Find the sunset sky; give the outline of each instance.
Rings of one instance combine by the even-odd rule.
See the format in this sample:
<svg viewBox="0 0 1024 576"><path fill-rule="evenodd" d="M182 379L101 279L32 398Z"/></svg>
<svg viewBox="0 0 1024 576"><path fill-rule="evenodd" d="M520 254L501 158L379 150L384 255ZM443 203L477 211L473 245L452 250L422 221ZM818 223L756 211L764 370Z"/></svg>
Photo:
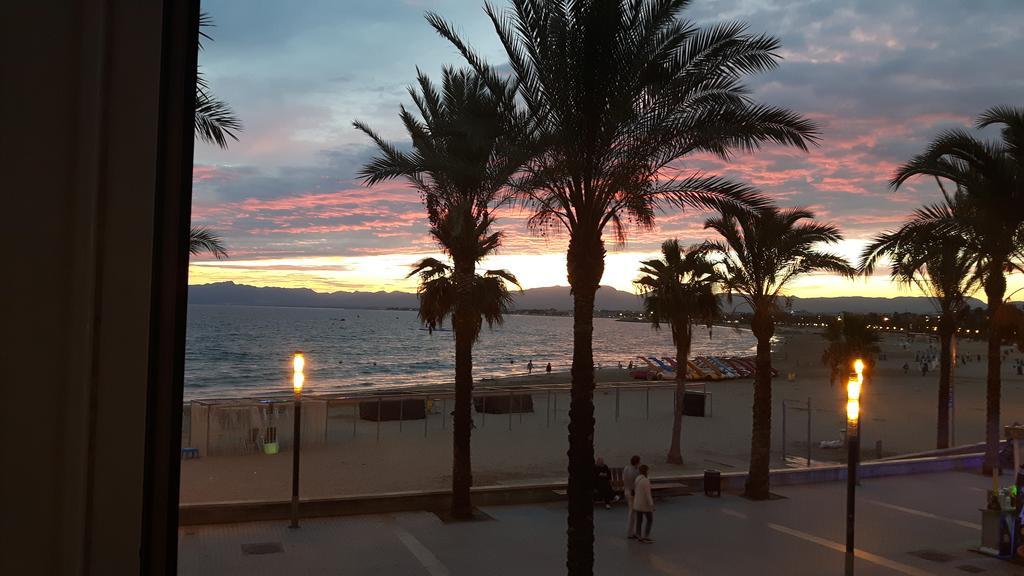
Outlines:
<svg viewBox="0 0 1024 576"><path fill-rule="evenodd" d="M206 256L193 258L189 282L196 284L227 280L262 286L308 287L317 290L414 290L413 281L404 279L410 262L437 252L426 233L425 214L416 193L397 181L368 189L353 179L357 168L373 154L366 137L351 127L353 119L363 120L399 144L405 139L396 115L417 67L438 78L442 64L461 64L459 55L427 26L422 13L432 9L457 24L468 41L494 64L503 64L502 49L482 10L482 0L271 1L204 0L203 7L216 22L199 62L215 93L234 107L246 129L228 151L196 143L192 223L209 227L223 236L232 257L218 262ZM896 226L914 209L939 197L935 182L921 180L895 194L886 185L896 166L921 150L941 129L968 125L979 112L994 104L1024 105L1024 3L1016 0L974 2L946 0L857 1L825 0L695 0L687 16L701 24L736 19L748 22L752 30L781 37L783 62L775 71L748 79L757 100L791 108L822 124L822 144L808 153L773 147L726 162L708 158L687 158L679 167L704 170L754 184L781 205L799 205L840 226L848 240L838 249L852 259L871 235ZM537 237L526 229L524 212L502 211L497 226L507 234L503 251L484 266L510 269L526 287L565 285L565 236ZM654 232L634 232L625 246L610 244L604 283L631 292L639 259L650 257L663 239L674 237L689 243L709 237L701 227L706 214L673 212L660 215ZM884 276L854 281L814 275L795 282L791 291L799 296L902 295Z"/></svg>

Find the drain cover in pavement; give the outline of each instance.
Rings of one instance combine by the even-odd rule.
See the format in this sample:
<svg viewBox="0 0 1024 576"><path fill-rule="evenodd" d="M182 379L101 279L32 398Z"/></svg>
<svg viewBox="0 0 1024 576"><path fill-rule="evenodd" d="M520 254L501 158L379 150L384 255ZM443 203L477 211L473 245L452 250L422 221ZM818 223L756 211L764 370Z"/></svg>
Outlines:
<svg viewBox="0 0 1024 576"><path fill-rule="evenodd" d="M242 544L241 548L243 555L258 555L267 554L282 553L283 549L282 544L278 542L270 542L268 543L260 543Z"/></svg>
<svg viewBox="0 0 1024 576"><path fill-rule="evenodd" d="M938 563L944 563L954 559L954 556L941 552L933 550L920 550L909 552L909 554L917 557L926 560Z"/></svg>
<svg viewBox="0 0 1024 576"><path fill-rule="evenodd" d="M985 572L985 570L979 567L967 564L969 565L962 565L956 567L963 572L975 574Z"/></svg>

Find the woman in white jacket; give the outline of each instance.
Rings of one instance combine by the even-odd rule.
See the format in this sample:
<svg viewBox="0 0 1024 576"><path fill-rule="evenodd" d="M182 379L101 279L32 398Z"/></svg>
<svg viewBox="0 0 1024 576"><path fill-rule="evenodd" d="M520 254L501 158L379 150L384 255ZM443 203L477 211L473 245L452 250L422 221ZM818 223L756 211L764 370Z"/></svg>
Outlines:
<svg viewBox="0 0 1024 576"><path fill-rule="evenodd" d="M639 470L640 474L635 481L632 507L636 516L636 532L640 542L649 543L654 541L649 538L653 520L654 505L650 481L648 476L649 468L647 465L640 465Z"/></svg>

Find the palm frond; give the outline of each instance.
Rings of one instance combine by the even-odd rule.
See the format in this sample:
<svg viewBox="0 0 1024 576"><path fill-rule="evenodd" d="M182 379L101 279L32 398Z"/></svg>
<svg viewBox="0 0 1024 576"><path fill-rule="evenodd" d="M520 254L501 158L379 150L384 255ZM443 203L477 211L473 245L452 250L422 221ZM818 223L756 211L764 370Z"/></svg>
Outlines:
<svg viewBox="0 0 1024 576"><path fill-rule="evenodd" d="M227 258L229 255L221 237L207 228L206 227L190 227L189 240L189 252L193 255L198 255L206 251L219 259Z"/></svg>
<svg viewBox="0 0 1024 576"><path fill-rule="evenodd" d="M197 73L201 79L197 81L194 121L194 127L195 133L201 141L218 146L225 149L228 147L228 139L238 141L237 133L243 130L242 123L233 110L227 103L213 95L202 78L201 73Z"/></svg>

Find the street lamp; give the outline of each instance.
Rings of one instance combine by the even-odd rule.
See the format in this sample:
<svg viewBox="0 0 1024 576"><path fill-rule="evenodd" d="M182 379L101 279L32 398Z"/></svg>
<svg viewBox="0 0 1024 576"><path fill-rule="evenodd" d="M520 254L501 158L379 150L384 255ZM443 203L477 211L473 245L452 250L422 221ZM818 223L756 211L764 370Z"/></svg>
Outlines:
<svg viewBox="0 0 1024 576"><path fill-rule="evenodd" d="M301 436L301 394L305 379L304 374L305 359L302 352L296 352L293 356L293 373L294 413L292 486L291 509L291 521L290 528L298 528L299 480Z"/></svg>
<svg viewBox="0 0 1024 576"><path fill-rule="evenodd" d="M855 490L857 481L857 468L859 457L859 439L860 401L862 389L864 364L861 359L856 359L853 366L855 373L850 375L847 386L847 432L848 458L847 491L846 540L846 561L845 572L847 576L852 576L854 569Z"/></svg>

